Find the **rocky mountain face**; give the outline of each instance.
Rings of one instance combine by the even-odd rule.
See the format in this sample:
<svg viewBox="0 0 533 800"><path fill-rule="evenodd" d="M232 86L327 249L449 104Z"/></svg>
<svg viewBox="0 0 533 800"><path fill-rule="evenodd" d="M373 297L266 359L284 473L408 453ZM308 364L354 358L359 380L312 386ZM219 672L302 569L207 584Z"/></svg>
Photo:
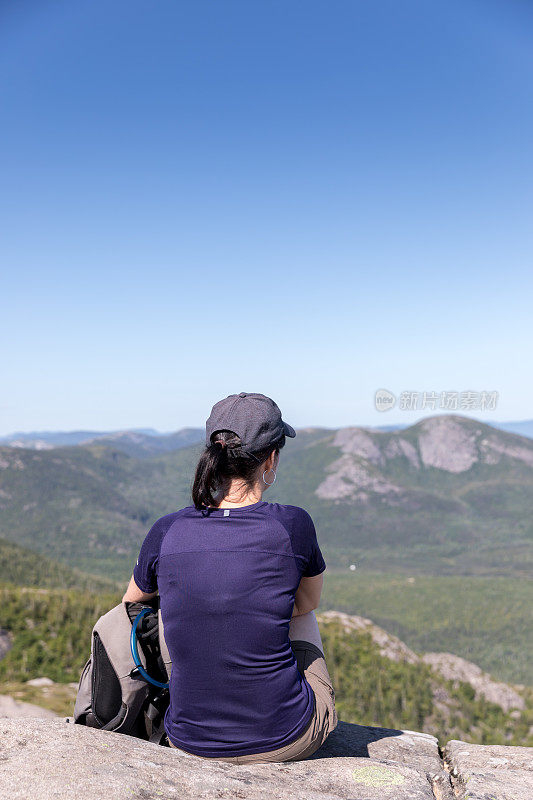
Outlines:
<svg viewBox="0 0 533 800"><path fill-rule="evenodd" d="M467 472L477 465L495 466L505 460L517 462L522 466L533 469L533 441L517 435L496 430L489 426L461 416L442 415L425 419L415 425L401 431L385 432L361 428L345 428L337 431L329 445L340 450L341 456L328 466L327 475L315 491L319 498L330 500L350 499L362 503L368 500L371 494L382 495L390 505L399 504L407 491L403 480L396 481L386 473L395 465L402 464L407 475L431 469L455 475Z"/></svg>
<svg viewBox="0 0 533 800"><path fill-rule="evenodd" d="M440 673L445 679L454 681L467 683L474 689L476 697L483 697L490 702L497 704L505 711L513 709L521 710L525 708L525 702L523 697L514 687L502 682L494 681L489 674L483 671L480 667L465 659L450 653L425 653L422 657L422 661L430 665L433 670ZM518 688L525 688L521 684Z"/></svg>

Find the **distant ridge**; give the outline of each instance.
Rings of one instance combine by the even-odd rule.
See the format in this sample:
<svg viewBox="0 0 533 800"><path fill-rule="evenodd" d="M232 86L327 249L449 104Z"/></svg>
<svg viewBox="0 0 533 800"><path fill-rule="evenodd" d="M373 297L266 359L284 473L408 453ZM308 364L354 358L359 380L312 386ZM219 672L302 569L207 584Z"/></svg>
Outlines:
<svg viewBox="0 0 533 800"><path fill-rule="evenodd" d="M162 433L152 429L136 429L101 432L92 431L52 432L17 432L4 437L0 437L0 445L16 448L22 448L38 450L50 450L61 447L70 447L86 445L97 443L111 443L123 452L139 457L173 451L199 442L203 437L203 429L197 428L184 428L172 433Z"/></svg>
<svg viewBox="0 0 533 800"><path fill-rule="evenodd" d="M104 431L79 430L71 431L19 431L0 437L0 446L7 446L34 449L52 449L57 447L74 446L94 443L99 440L117 442L126 441L139 442L146 441L147 450L166 452L174 448L176 442L182 447L202 441L204 429L197 427L186 427L173 432L162 432L152 428L139 428ZM533 420L499 422L495 421L485 422L469 416L469 419L491 425L492 427L529 438L533 438ZM380 425L366 425L352 426L368 430L391 432L403 430L421 422L428 417L422 417L415 422ZM296 429L304 432L316 430L329 430L333 432L350 426L326 428L322 426L309 426ZM159 445L149 446L153 439L159 440Z"/></svg>
<svg viewBox="0 0 533 800"><path fill-rule="evenodd" d="M110 437L127 431L102 431L77 430L73 431L32 431L28 432L18 431L0 438L0 444L6 445L39 449L39 445L52 447L71 446L77 445L98 439ZM158 436L163 435L154 429L148 428L146 429L131 429L126 432L134 434L140 434L150 436Z"/></svg>

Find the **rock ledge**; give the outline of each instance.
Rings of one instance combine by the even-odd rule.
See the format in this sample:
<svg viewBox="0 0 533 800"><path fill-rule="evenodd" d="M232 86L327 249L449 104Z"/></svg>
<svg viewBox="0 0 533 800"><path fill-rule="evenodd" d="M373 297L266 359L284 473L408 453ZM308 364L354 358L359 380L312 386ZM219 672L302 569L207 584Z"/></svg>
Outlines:
<svg viewBox="0 0 533 800"><path fill-rule="evenodd" d="M447 745L445 763L441 758L436 738L420 732L354 725L341 721L323 746L311 758L304 761L283 763L234 764L200 758L130 737L75 725L62 718L50 720L25 718L16 720L0 719L0 796L16 800L109 800L141 800L221 798L240 800L345 800L500 800L530 800L533 795L533 770L531 748L482 746L453 741Z"/></svg>

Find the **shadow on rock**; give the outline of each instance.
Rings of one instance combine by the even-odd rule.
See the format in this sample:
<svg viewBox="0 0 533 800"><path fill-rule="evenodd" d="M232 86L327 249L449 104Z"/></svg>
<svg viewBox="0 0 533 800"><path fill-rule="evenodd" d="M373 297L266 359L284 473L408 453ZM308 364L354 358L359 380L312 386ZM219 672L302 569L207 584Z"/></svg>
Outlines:
<svg viewBox="0 0 533 800"><path fill-rule="evenodd" d="M343 757L370 757L368 745L377 741L391 737L397 737L403 735L401 730L358 725L339 720L337 727L328 737L324 743L308 760L312 760L320 758Z"/></svg>

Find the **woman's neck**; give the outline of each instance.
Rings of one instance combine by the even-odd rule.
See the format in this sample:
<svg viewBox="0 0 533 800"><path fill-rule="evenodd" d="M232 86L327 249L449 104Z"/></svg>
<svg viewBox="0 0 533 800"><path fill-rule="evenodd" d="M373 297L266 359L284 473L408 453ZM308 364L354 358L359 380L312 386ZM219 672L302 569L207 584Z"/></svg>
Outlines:
<svg viewBox="0 0 533 800"><path fill-rule="evenodd" d="M242 485L237 484L231 486L220 501L216 501L215 508L234 508L252 505L261 501L263 492L258 483L254 488L243 493Z"/></svg>

